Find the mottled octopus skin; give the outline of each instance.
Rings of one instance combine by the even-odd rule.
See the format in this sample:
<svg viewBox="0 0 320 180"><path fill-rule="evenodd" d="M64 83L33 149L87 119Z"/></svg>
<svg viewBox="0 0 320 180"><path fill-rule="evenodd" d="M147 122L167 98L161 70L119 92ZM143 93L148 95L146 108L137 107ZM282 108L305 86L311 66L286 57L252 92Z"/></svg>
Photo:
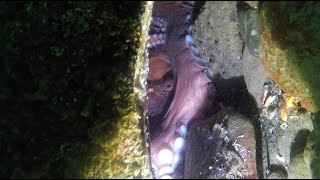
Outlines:
<svg viewBox="0 0 320 180"><path fill-rule="evenodd" d="M163 119L155 135L151 136L150 151L151 162L154 169L154 174L156 178L167 175L174 177L176 168L170 164L162 164L157 157L160 150L165 149L169 149L175 154L173 148L173 141L179 137L187 138L179 133L179 127L182 125L188 126L191 121L198 118L208 102L208 98L212 95L214 88L212 81L212 72L203 59L199 64L199 60L191 53L190 44L186 43L186 35L191 34L190 26L191 24L191 19L186 19L186 15L191 15L193 8L189 5L183 5L183 2L175 1L154 2L152 17L160 17L165 20L166 28L165 32L162 32L150 26L149 35L164 33L166 37L164 44L160 44L154 47L149 47L148 51L149 65L149 71L147 81L148 85L147 116L154 117L163 114ZM174 173L167 173L160 175L158 173L160 169L167 166L174 168ZM157 37L151 37L147 43L156 42ZM181 153L177 153L182 163L183 151Z"/></svg>

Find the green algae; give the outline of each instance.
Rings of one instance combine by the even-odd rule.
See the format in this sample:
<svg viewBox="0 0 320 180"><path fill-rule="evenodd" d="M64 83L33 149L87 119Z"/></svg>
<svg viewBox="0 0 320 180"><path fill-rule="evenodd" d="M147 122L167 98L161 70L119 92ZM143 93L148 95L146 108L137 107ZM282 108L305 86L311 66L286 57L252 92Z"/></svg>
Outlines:
<svg viewBox="0 0 320 180"><path fill-rule="evenodd" d="M320 75L319 71L320 67L320 36L319 32L320 26L320 3L308 1L310 2L263 2L260 7L259 12L260 51L263 65L265 69L271 77L284 91L292 96L298 97L303 107L312 112L312 118L314 129L309 135L306 146L304 150L304 160L312 172L312 178L319 178L319 169L320 165L319 152L319 122L320 100Z"/></svg>
<svg viewBox="0 0 320 180"><path fill-rule="evenodd" d="M320 7L318 2L263 2L259 11L260 46L260 50L262 53L262 61L266 70L270 75L284 91L292 95L300 98L303 106L312 112L316 112L320 110L320 72L319 74L320 65L319 61L320 57L320 35L318 30L320 29Z"/></svg>

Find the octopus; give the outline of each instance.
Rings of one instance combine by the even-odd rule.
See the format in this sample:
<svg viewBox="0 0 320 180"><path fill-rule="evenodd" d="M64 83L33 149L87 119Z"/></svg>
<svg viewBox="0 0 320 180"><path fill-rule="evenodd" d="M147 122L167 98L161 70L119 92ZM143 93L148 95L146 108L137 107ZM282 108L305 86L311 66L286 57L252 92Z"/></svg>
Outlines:
<svg viewBox="0 0 320 180"><path fill-rule="evenodd" d="M213 81L213 73L206 61L201 55L193 41L192 34L192 19L193 5L187 2L171 1L155 1L153 7L151 24L149 28L149 38L146 45L147 46L149 63L149 71L147 79L147 115L149 120L150 142L150 156L152 169L155 178L181 178L181 170L179 170L183 163L183 155L185 147L188 128L190 122L201 117L205 108L209 103L209 99L214 96L215 88Z"/></svg>

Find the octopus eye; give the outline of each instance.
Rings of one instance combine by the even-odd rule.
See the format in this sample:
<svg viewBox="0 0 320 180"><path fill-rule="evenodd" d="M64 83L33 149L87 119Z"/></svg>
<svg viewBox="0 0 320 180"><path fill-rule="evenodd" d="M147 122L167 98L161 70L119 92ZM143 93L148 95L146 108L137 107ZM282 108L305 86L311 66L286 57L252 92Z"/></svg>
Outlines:
<svg viewBox="0 0 320 180"><path fill-rule="evenodd" d="M173 88L173 86L171 82L167 83L166 82L165 89L167 91L171 91Z"/></svg>

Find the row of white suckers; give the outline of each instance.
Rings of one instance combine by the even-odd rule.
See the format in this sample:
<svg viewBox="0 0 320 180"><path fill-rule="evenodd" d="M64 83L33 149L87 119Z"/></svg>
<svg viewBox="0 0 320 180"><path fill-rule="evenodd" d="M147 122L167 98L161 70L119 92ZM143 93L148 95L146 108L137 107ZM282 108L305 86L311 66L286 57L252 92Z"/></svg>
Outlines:
<svg viewBox="0 0 320 180"><path fill-rule="evenodd" d="M167 25L167 23L164 18L158 17L153 17L152 21L152 25L156 25L158 27L153 26L152 28L156 29L157 32L163 32L159 34L153 34L149 37L155 38L159 38L158 40L154 41L149 44L147 44L147 48L157 47L156 46L156 45L165 44L166 40L166 36L165 33ZM192 16L191 14L187 14L185 18L186 21L190 21ZM188 31L190 33L191 33L192 27L192 25L190 25Z"/></svg>
<svg viewBox="0 0 320 180"><path fill-rule="evenodd" d="M204 69L204 75L206 79L210 82L212 82L212 78L213 74L206 61L200 54L199 50L198 50L193 42L193 39L191 35L189 34L188 33L185 37L185 42L195 60L194 59L194 64L198 67L202 69ZM150 48L155 47L155 46L160 44L164 44L165 42L166 35L164 34L154 34L150 37L155 38L159 38L159 40L151 42L150 44L147 44L147 47Z"/></svg>
<svg viewBox="0 0 320 180"><path fill-rule="evenodd" d="M157 173L156 177L162 179L172 179L171 175L182 160L181 155L181 154L185 147L185 141L187 133L187 126L183 125L182 125L176 130L179 135L174 141L173 144L173 152L171 149L165 148L159 151L157 155L158 162L163 165L159 170L158 168L153 165L154 169Z"/></svg>
<svg viewBox="0 0 320 180"><path fill-rule="evenodd" d="M198 68L203 69L203 72L204 76L208 82L212 82L213 74L212 70L211 70L206 61L201 55L199 51L196 47L196 46L193 41L191 34L187 34L185 37L185 42L191 53L194 58L194 63Z"/></svg>
<svg viewBox="0 0 320 180"><path fill-rule="evenodd" d="M147 44L147 48L157 47L156 46L156 45L165 44L165 41L166 35L163 33L159 34L154 34L150 36L153 38L159 38L158 40L154 41L149 44Z"/></svg>
<svg viewBox="0 0 320 180"><path fill-rule="evenodd" d="M191 35L192 30L192 26L190 25L188 30L189 32L190 33L185 36L185 42L188 48L189 48L192 55L195 59L194 64L198 67L204 70L203 72L204 76L208 82L212 82L213 77L213 73L211 69L209 67L205 59L203 58L193 42L193 39ZM185 8L192 9L193 7L193 5L192 5L187 2L183 2L183 4L182 4ZM192 17L191 14L187 14L185 18L186 21L190 21Z"/></svg>
<svg viewBox="0 0 320 180"><path fill-rule="evenodd" d="M149 37L156 39L159 38L158 40L154 41L149 44L147 44L147 48L157 47L156 46L156 45L165 44L165 40L166 36L165 34L166 28L167 23L164 18L158 17L153 17L152 22L152 28L159 32L161 31L163 33L157 34L153 34Z"/></svg>

